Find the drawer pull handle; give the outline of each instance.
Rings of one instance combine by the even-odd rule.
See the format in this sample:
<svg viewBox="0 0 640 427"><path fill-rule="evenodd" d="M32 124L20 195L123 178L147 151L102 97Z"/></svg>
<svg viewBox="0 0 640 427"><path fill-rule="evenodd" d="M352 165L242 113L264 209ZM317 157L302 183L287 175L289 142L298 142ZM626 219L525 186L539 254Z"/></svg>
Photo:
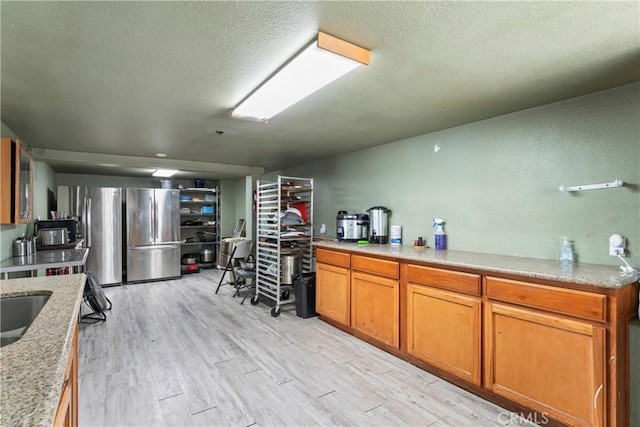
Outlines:
<svg viewBox="0 0 640 427"><path fill-rule="evenodd" d="M601 384L597 390L595 395L594 398L594 408L597 408L597 399L599 395L603 388L603 384Z"/></svg>

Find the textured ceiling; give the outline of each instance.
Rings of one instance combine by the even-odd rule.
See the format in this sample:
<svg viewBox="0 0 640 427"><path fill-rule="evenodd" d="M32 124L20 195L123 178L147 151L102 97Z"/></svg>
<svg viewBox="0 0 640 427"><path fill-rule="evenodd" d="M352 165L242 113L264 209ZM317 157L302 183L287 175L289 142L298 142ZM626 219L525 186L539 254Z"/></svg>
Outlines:
<svg viewBox="0 0 640 427"><path fill-rule="evenodd" d="M390 142L640 80L640 2L624 2L260 2L1 2L1 120L33 148L36 157L46 160L58 171L137 175L158 164L155 153L168 153L169 157L160 163L169 167L173 161L189 170L207 172L207 177L234 176L271 170ZM315 36L318 29L372 50L371 65L354 71L273 118L268 125L230 119L229 110Z"/></svg>

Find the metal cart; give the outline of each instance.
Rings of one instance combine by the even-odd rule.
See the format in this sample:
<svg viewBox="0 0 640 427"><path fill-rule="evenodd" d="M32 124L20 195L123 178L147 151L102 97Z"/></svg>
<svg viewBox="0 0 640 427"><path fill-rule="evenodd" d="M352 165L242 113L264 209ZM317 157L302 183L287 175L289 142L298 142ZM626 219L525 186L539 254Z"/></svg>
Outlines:
<svg viewBox="0 0 640 427"><path fill-rule="evenodd" d="M313 234L312 220L313 216L313 178L279 176L275 182L258 181L257 188L256 290L255 296L250 300L253 305L258 304L260 296L270 299L276 304L271 311L271 316L276 317L280 315L282 305L295 303L295 299L291 298L293 287L292 275L302 272L310 272L313 268L313 250L312 246Z"/></svg>

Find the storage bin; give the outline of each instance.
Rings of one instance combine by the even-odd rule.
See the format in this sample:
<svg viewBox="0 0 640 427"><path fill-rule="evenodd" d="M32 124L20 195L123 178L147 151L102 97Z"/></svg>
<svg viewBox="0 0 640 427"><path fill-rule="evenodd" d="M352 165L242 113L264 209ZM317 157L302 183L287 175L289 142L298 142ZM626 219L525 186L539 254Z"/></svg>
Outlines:
<svg viewBox="0 0 640 427"><path fill-rule="evenodd" d="M201 207L201 214L214 214L214 207L212 206L205 206Z"/></svg>

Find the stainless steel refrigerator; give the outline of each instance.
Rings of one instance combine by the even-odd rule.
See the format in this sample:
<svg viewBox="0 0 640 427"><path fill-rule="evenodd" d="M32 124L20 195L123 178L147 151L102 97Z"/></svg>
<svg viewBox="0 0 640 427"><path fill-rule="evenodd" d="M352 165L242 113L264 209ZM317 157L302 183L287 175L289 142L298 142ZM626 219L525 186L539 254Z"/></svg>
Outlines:
<svg viewBox="0 0 640 427"><path fill-rule="evenodd" d="M59 186L57 190L58 196L58 207L60 211L68 212L72 218L77 218L80 224L80 234L84 241L84 246L89 249L85 270L93 273L102 286L122 284L122 263L123 259L122 244L122 188L114 188L73 186Z"/></svg>
<svg viewBox="0 0 640 427"><path fill-rule="evenodd" d="M163 189L126 189L127 268L127 282L134 282L155 280L181 276L180 265L180 243L179 190Z"/></svg>

